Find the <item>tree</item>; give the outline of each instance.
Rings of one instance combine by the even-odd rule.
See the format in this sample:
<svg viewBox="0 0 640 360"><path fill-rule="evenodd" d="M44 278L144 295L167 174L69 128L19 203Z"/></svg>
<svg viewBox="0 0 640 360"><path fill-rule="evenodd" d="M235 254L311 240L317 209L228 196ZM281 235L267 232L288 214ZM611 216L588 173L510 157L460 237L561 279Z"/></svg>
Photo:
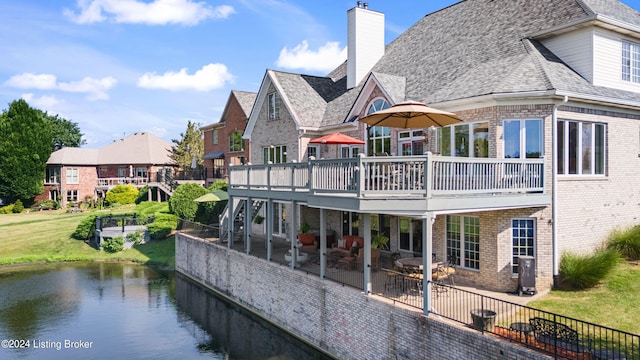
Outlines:
<svg viewBox="0 0 640 360"><path fill-rule="evenodd" d="M52 134L52 141L53 151L55 151L65 147L79 147L87 143L82 138L83 135L79 129L78 124L62 118L57 115L53 116L47 114L47 112L42 112L41 110L37 110L48 124L51 128Z"/></svg>
<svg viewBox="0 0 640 360"><path fill-rule="evenodd" d="M24 99L14 101L9 105L9 109L4 111L0 116L0 168L0 197L12 202L18 199L30 204L32 199L43 191L43 181L45 176L46 164L52 151L51 143L52 135L50 127L37 110L30 107Z"/></svg>
<svg viewBox="0 0 640 360"><path fill-rule="evenodd" d="M196 158L196 164L199 169L203 166L203 162L202 158L204 151L204 141L201 129L200 131L201 124L188 121L186 132L180 134L181 139L172 139L172 141L175 145L172 148L171 158L183 169L191 169L194 157Z"/></svg>

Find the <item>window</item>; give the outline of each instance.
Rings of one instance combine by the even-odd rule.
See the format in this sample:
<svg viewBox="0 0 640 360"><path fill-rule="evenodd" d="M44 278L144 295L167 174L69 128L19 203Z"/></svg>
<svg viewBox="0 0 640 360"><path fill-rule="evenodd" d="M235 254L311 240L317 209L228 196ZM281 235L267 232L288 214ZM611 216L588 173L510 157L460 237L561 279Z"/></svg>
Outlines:
<svg viewBox="0 0 640 360"><path fill-rule="evenodd" d="M421 155L424 153L423 149L424 139L423 141L424 134L424 130L416 130L414 131L403 131L398 133L398 144L400 151L400 155L406 156L415 155Z"/></svg>
<svg viewBox="0 0 640 360"><path fill-rule="evenodd" d="M479 247L480 241L480 235L479 218L475 217L458 216L454 215L447 215L446 220L446 236L447 258L452 260L458 266L470 269L479 269L480 251Z"/></svg>
<svg viewBox="0 0 640 360"><path fill-rule="evenodd" d="M390 225L391 221L391 217L388 215L379 214L381 215L373 214L371 216L371 235L372 239L375 235L382 233L389 237L390 237L390 233L391 229ZM385 247L380 250L389 250L389 243L387 243Z"/></svg>
<svg viewBox="0 0 640 360"><path fill-rule="evenodd" d="M60 168L56 167L57 168L47 168L46 171L46 183L51 184L59 184L60 182Z"/></svg>
<svg viewBox="0 0 640 360"><path fill-rule="evenodd" d="M535 223L534 219L512 219L512 274L518 274L519 271L518 266L518 256L534 256L535 242Z"/></svg>
<svg viewBox="0 0 640 360"><path fill-rule="evenodd" d="M405 218L399 218L399 249L405 251L409 251L413 252L415 256L422 257L422 221L420 220Z"/></svg>
<svg viewBox="0 0 640 360"><path fill-rule="evenodd" d="M232 133L229 137L229 150L230 152L234 152L243 151L243 146L242 131L237 130Z"/></svg>
<svg viewBox="0 0 640 360"><path fill-rule="evenodd" d="M636 83L640 83L640 45L626 41L622 41L622 80Z"/></svg>
<svg viewBox="0 0 640 360"><path fill-rule="evenodd" d="M276 120L280 118L279 115L279 102L277 97L277 93L273 92L275 93L272 93L268 94L268 119L271 120Z"/></svg>
<svg viewBox="0 0 640 360"><path fill-rule="evenodd" d="M273 203L273 234L283 236L281 235L286 235L286 205L283 203Z"/></svg>
<svg viewBox="0 0 640 360"><path fill-rule="evenodd" d="M360 153L360 149L358 145L341 145L340 150L341 158L353 158L358 157L359 151Z"/></svg>
<svg viewBox="0 0 640 360"><path fill-rule="evenodd" d="M503 137L504 147L504 158L539 158L543 156L542 120L538 119L532 119L530 120L504 120L503 125L504 133Z"/></svg>
<svg viewBox="0 0 640 360"><path fill-rule="evenodd" d="M139 167L135 169L136 173L136 177L141 178L147 178L148 173L147 168L141 167Z"/></svg>
<svg viewBox="0 0 640 360"><path fill-rule="evenodd" d="M606 128L605 124L564 120L558 120L557 138L558 144L558 174L593 175L605 175L605 154L606 144L605 140Z"/></svg>
<svg viewBox="0 0 640 360"><path fill-rule="evenodd" d="M264 164L271 163L285 163L287 154L286 150L286 146L282 145L278 146L271 145L273 146L265 147L263 149L263 158Z"/></svg>
<svg viewBox="0 0 640 360"><path fill-rule="evenodd" d="M464 124L448 126L437 129L437 148L439 153L444 156L473 157L477 157L488 158L488 122L478 122L476 123Z"/></svg>
<svg viewBox="0 0 640 360"><path fill-rule="evenodd" d="M342 212L342 235L350 235L357 236L359 235L360 217L360 213L350 212Z"/></svg>
<svg viewBox="0 0 640 360"><path fill-rule="evenodd" d="M78 199L78 191L76 190L68 190L67 193L67 202L76 202Z"/></svg>
<svg viewBox="0 0 640 360"><path fill-rule="evenodd" d="M316 145L308 145L307 148L307 157L308 161L312 156L314 159L318 159L319 149L320 148Z"/></svg>
<svg viewBox="0 0 640 360"><path fill-rule="evenodd" d="M127 177L127 167L119 167L118 170L118 177L120 178Z"/></svg>
<svg viewBox="0 0 640 360"><path fill-rule="evenodd" d="M391 132L389 127L373 126L369 128L368 135L368 151L369 155L386 154L390 154L391 144ZM388 108L389 104L383 99L377 99L372 102L367 111L367 115L380 110Z"/></svg>
<svg viewBox="0 0 640 360"><path fill-rule="evenodd" d="M69 184L78 184L79 182L79 173L78 168L67 168L66 171L66 183Z"/></svg>
<svg viewBox="0 0 640 360"><path fill-rule="evenodd" d="M212 143L214 144L218 144L218 135L219 137L218 131L217 129L213 129L212 132Z"/></svg>

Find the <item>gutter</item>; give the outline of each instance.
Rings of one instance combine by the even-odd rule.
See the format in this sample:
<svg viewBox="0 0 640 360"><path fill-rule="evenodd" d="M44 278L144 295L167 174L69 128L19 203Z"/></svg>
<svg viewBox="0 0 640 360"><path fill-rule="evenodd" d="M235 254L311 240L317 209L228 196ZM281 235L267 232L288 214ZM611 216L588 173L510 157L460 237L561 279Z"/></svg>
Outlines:
<svg viewBox="0 0 640 360"><path fill-rule="evenodd" d="M562 103L554 103L552 111L552 190L552 254L553 284L553 288L556 289L559 287L559 261L560 263L559 255L557 223L558 216L557 203L557 179L558 163L557 122L558 122L557 115L558 106L568 103L568 96L565 95L563 99Z"/></svg>

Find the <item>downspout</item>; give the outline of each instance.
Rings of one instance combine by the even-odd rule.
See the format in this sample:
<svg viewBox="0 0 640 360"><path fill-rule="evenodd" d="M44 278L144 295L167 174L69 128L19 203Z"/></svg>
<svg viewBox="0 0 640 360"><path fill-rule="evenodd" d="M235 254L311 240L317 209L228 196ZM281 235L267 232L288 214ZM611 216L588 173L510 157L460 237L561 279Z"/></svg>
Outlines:
<svg viewBox="0 0 640 360"><path fill-rule="evenodd" d="M553 288L557 289L559 285L559 264L560 260L558 244L557 217L558 217L557 202L557 183L558 161L558 150L557 127L558 120L557 117L557 110L560 105L565 105L568 101L568 96L565 95L561 104L554 104L552 111L552 249L553 271Z"/></svg>

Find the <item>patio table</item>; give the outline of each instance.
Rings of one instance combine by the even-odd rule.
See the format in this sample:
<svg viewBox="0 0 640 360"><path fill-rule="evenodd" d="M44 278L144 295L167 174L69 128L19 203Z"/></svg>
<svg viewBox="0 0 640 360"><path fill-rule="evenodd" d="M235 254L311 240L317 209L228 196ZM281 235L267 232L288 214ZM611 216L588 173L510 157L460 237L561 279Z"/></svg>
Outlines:
<svg viewBox="0 0 640 360"><path fill-rule="evenodd" d="M402 258L395 261L395 265L400 268L415 271L423 271L423 257L412 257L410 258ZM432 272L438 269L442 262L433 262L431 266Z"/></svg>

